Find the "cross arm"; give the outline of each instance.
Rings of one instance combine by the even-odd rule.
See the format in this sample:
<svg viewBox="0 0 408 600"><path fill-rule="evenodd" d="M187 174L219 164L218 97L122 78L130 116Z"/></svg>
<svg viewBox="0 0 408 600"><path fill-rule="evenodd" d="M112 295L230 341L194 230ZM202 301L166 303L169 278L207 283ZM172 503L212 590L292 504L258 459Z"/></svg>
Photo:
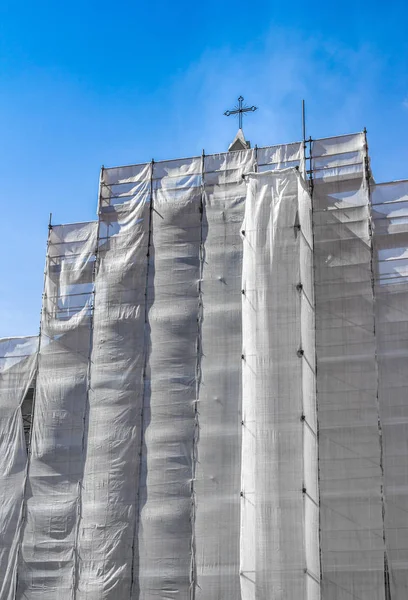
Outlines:
<svg viewBox="0 0 408 600"><path fill-rule="evenodd" d="M233 110L228 110L224 112L224 115L227 116L238 114L246 112L253 112L257 110L257 107L255 106L250 106L252 107L241 108Z"/></svg>

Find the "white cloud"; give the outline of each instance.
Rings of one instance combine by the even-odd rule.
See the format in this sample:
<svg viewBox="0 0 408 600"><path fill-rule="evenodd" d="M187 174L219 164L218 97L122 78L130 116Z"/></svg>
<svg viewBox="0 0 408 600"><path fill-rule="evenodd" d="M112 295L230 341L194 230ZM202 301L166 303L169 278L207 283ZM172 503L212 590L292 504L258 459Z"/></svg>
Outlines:
<svg viewBox="0 0 408 600"><path fill-rule="evenodd" d="M275 28L261 42L249 43L238 52L226 46L218 49L204 52L199 61L192 63L187 71L176 76L169 94L175 139L182 136L186 145L186 128L189 133L190 142L200 150L202 145L210 152L225 150L226 144L236 133L237 123L222 115L225 110L234 106L237 97L242 94L247 102L259 106L259 111L244 119L244 131L254 144L262 145L292 141L301 138L301 99L306 99L308 133L315 137L334 135L363 129L367 122L367 108L372 104L384 65L383 61L371 47L364 46L354 49L335 41L313 37L305 37L299 33ZM186 98L193 109L186 112L185 107Z"/></svg>

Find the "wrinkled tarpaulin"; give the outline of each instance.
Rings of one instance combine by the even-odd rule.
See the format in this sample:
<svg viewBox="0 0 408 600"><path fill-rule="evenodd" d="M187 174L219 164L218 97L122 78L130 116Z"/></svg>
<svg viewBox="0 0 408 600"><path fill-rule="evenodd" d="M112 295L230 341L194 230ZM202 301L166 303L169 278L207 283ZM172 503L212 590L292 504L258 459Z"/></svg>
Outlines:
<svg viewBox="0 0 408 600"><path fill-rule="evenodd" d="M379 380L378 394L382 437L382 456L384 503L385 578L391 600L407 597L408 591L408 468L407 452L408 428L408 283L408 181L374 185L372 189L372 214L374 225L374 243L375 311Z"/></svg>
<svg viewBox="0 0 408 600"><path fill-rule="evenodd" d="M327 599L348 597L384 599L384 544L383 539L381 450L377 390L378 386L372 277L372 246L369 191L365 168L365 137L361 134L314 142L312 149L314 177L313 202L315 249L314 258L315 272L317 377L318 398L321 546L322 576L322 597Z"/></svg>
<svg viewBox="0 0 408 600"><path fill-rule="evenodd" d="M298 171L293 169L249 175L249 183L242 234L244 247L242 284L243 360L243 415L241 563L242 600L278 598L319 599L320 570L319 563L316 423L314 385L314 319L311 263L305 259L311 250L311 205L306 186Z"/></svg>
<svg viewBox="0 0 408 600"><path fill-rule="evenodd" d="M90 358L93 276L96 241L96 222L52 227L50 231L47 257L38 367L30 460L25 495L26 512L18 576L18 597L47 600L70 597L77 578L78 564L77 548L84 466L87 454L85 440L89 384L88 377Z"/></svg>
<svg viewBox="0 0 408 600"><path fill-rule="evenodd" d="M0 596L1 600L11 600L15 597L16 569L21 531L24 488L26 484L27 455L21 408L25 397L33 381L37 359L38 337L13 338L0 339Z"/></svg>
<svg viewBox="0 0 408 600"><path fill-rule="evenodd" d="M302 177L304 162L302 143L114 169L102 170L98 222L52 227L49 239L39 358L34 337L28 353L0 378L0 401L6 408L1 447L14 447L15 467L2 469L1 501L5 511L1 546L2 600L17 598L135 599L182 598L261 600L273 597L320 598L337 600L350 597L388 599L407 594L406 486L407 478L405 438L406 358L406 182L376 185L369 180L365 136L360 134L312 142L313 210ZM26 463L20 406L37 368L36 397L30 460ZM315 353L317 361L317 418L316 413Z"/></svg>

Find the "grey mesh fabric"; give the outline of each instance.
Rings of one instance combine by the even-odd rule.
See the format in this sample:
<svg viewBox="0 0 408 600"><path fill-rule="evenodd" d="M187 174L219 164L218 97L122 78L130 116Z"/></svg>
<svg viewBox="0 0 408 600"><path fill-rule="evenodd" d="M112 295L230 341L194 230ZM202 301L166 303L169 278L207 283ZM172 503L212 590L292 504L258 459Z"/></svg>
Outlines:
<svg viewBox="0 0 408 600"><path fill-rule="evenodd" d="M260 599L265 600L272 597L307 599L319 599L320 572L319 568L317 458L314 398L309 397L314 388L307 383L314 378L314 347L312 298L305 296L312 282L311 269L301 269L301 240L311 248L310 201L303 180L296 169L250 174L242 234L244 247L242 285L243 352L242 358L243 402L242 504L241 555L242 600ZM305 289L301 288L303 274L306 279ZM302 400L305 394L309 394L307 401Z"/></svg>
<svg viewBox="0 0 408 600"><path fill-rule="evenodd" d="M372 186L372 210L374 229L374 244L375 310L379 379L379 390L380 422L382 431L381 442L384 496L384 535L386 555L385 572L389 586L391 599L407 597L408 591L408 470L407 451L408 429L408 404L407 400L408 380L408 233L408 181Z"/></svg>
<svg viewBox="0 0 408 600"><path fill-rule="evenodd" d="M85 413L87 404L92 304L92 284L96 243L96 223L86 223L53 227L50 231L46 269L44 301L41 326L40 349L36 382L35 410L32 428L31 452L26 491L26 514L18 576L18 597L47 600L70 597L76 580L78 568L77 546L79 518L81 507L81 483L83 475L85 448Z"/></svg>
<svg viewBox="0 0 408 600"><path fill-rule="evenodd" d="M199 358L198 345L200 301L201 196L201 158L181 162L175 161L158 165L153 172L153 198L151 263L149 267L148 293L150 334L149 379L144 411L145 443L143 457L144 476L140 509L139 534L139 575L140 597L144 599L176 594L188 598L193 574L194 488L194 472L197 441L196 405L199 382L198 375Z"/></svg>
<svg viewBox="0 0 408 600"><path fill-rule="evenodd" d="M244 151L210 156L204 158L203 197L204 204L202 241L201 294L202 311L200 330L200 387L198 397L198 421L199 435L194 489L196 505L195 524L195 559L196 597L209 600L215 597L240 597L240 569L239 564L240 546L241 436L242 358L241 280L243 252L241 233L247 187L242 175L253 171L255 163L255 151Z"/></svg>
<svg viewBox="0 0 408 600"><path fill-rule="evenodd" d="M125 414L123 386L116 407L112 401L115 397L111 389L105 392L112 414L105 424L111 428L116 422L115 414L124 414L123 427L133 439L128 446L136 461L125 454L121 465L132 464L133 470L121 481L115 479L115 492L121 489L128 499L127 520L116 534L117 546L111 551L112 561L94 567L93 588L89 584L89 572L80 571L78 597L87 591L89 598L112 597L119 592L132 598L189 597L193 594L210 599L217 595L234 598L240 591L239 549L240 545L241 435L241 281L243 249L240 234L244 212L246 185L242 175L252 170L256 162L255 150L139 166L103 170L101 189L99 245L105 237L111 237L96 276L93 357L91 371L91 391L95 387L97 312L106 319L107 305L102 303L99 287L105 285L112 302L129 303L119 339L116 333L121 314L112 313L111 332L105 330L102 341L112 340L103 373L107 383L118 376L124 364L114 366L113 351L118 345L129 344L127 371L134 415ZM290 161L299 165L301 161L301 144L262 154L259 160L281 166ZM129 225L120 254L122 230L117 224L119 212ZM129 272L129 284L125 284L114 269L119 256L124 257L119 272ZM107 523L100 523L101 533L108 545L114 532L107 532ZM110 484L108 462L101 467L107 490ZM89 419L90 426L102 408L99 400ZM129 253L139 238L141 246L138 258ZM110 271L101 273L102 261L110 259ZM141 213L142 205L151 199L150 211ZM100 463L102 445L100 440L95 460ZM132 212L141 214L133 220L124 216ZM119 514L112 514L112 524L120 520ZM94 474L98 467L95 462L89 472ZM138 366L139 351L145 360ZM88 555L95 560L96 552L91 550ZM119 450L110 453L115 460ZM120 286L113 282L119 277Z"/></svg>
<svg viewBox="0 0 408 600"><path fill-rule="evenodd" d="M314 210L317 383L318 397L320 498L322 597L332 599L348 597L384 599L384 558L381 453L377 392L378 382L375 335L369 195L365 169L365 142L363 134L315 143L312 148L314 174L313 205Z"/></svg>
<svg viewBox="0 0 408 600"><path fill-rule="evenodd" d="M25 397L33 381L36 366L38 342L38 337L0 338L0 600L11 600L15 598L16 571L21 530L24 489L26 482L27 454L21 409Z"/></svg>
<svg viewBox="0 0 408 600"><path fill-rule="evenodd" d="M145 297L149 219L149 200L150 172L148 166L135 173L125 186L136 188L131 201L115 206L103 208L103 197L110 183L109 174L102 173L97 272L95 280L95 303L93 323L93 338L90 367L89 403L86 418L87 426L80 520L78 530L78 574L76 599L129 598L132 579L134 544L141 445L141 419L143 400Z"/></svg>
<svg viewBox="0 0 408 600"><path fill-rule="evenodd" d="M365 133L328 139L101 170L98 221L50 227L40 337L0 340L0 600L320 600L399 600L408 594L408 562L407 371L408 182L375 184L370 173ZM35 384L35 402L28 461L20 407Z"/></svg>

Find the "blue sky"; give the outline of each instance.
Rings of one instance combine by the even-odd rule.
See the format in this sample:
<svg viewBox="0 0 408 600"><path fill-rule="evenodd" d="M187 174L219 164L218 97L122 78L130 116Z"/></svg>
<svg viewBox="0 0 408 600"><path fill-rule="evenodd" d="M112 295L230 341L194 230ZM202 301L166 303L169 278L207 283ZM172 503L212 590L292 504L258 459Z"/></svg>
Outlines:
<svg viewBox="0 0 408 600"><path fill-rule="evenodd" d="M0 168L3 221L0 250L2 272L0 294L0 336L34 334L38 332L48 218L51 211L54 223L94 220L100 167L193 155L226 150L237 129L236 120L222 116L225 109L233 107L239 94L260 109L244 121L244 131L252 142L262 146L301 139L301 98L306 99L308 136L321 137L362 130L366 125L375 178L379 181L408 178L408 4L403 0L360 2L256 2L142 2L73 0L69 2L3 0L0 5Z"/></svg>

